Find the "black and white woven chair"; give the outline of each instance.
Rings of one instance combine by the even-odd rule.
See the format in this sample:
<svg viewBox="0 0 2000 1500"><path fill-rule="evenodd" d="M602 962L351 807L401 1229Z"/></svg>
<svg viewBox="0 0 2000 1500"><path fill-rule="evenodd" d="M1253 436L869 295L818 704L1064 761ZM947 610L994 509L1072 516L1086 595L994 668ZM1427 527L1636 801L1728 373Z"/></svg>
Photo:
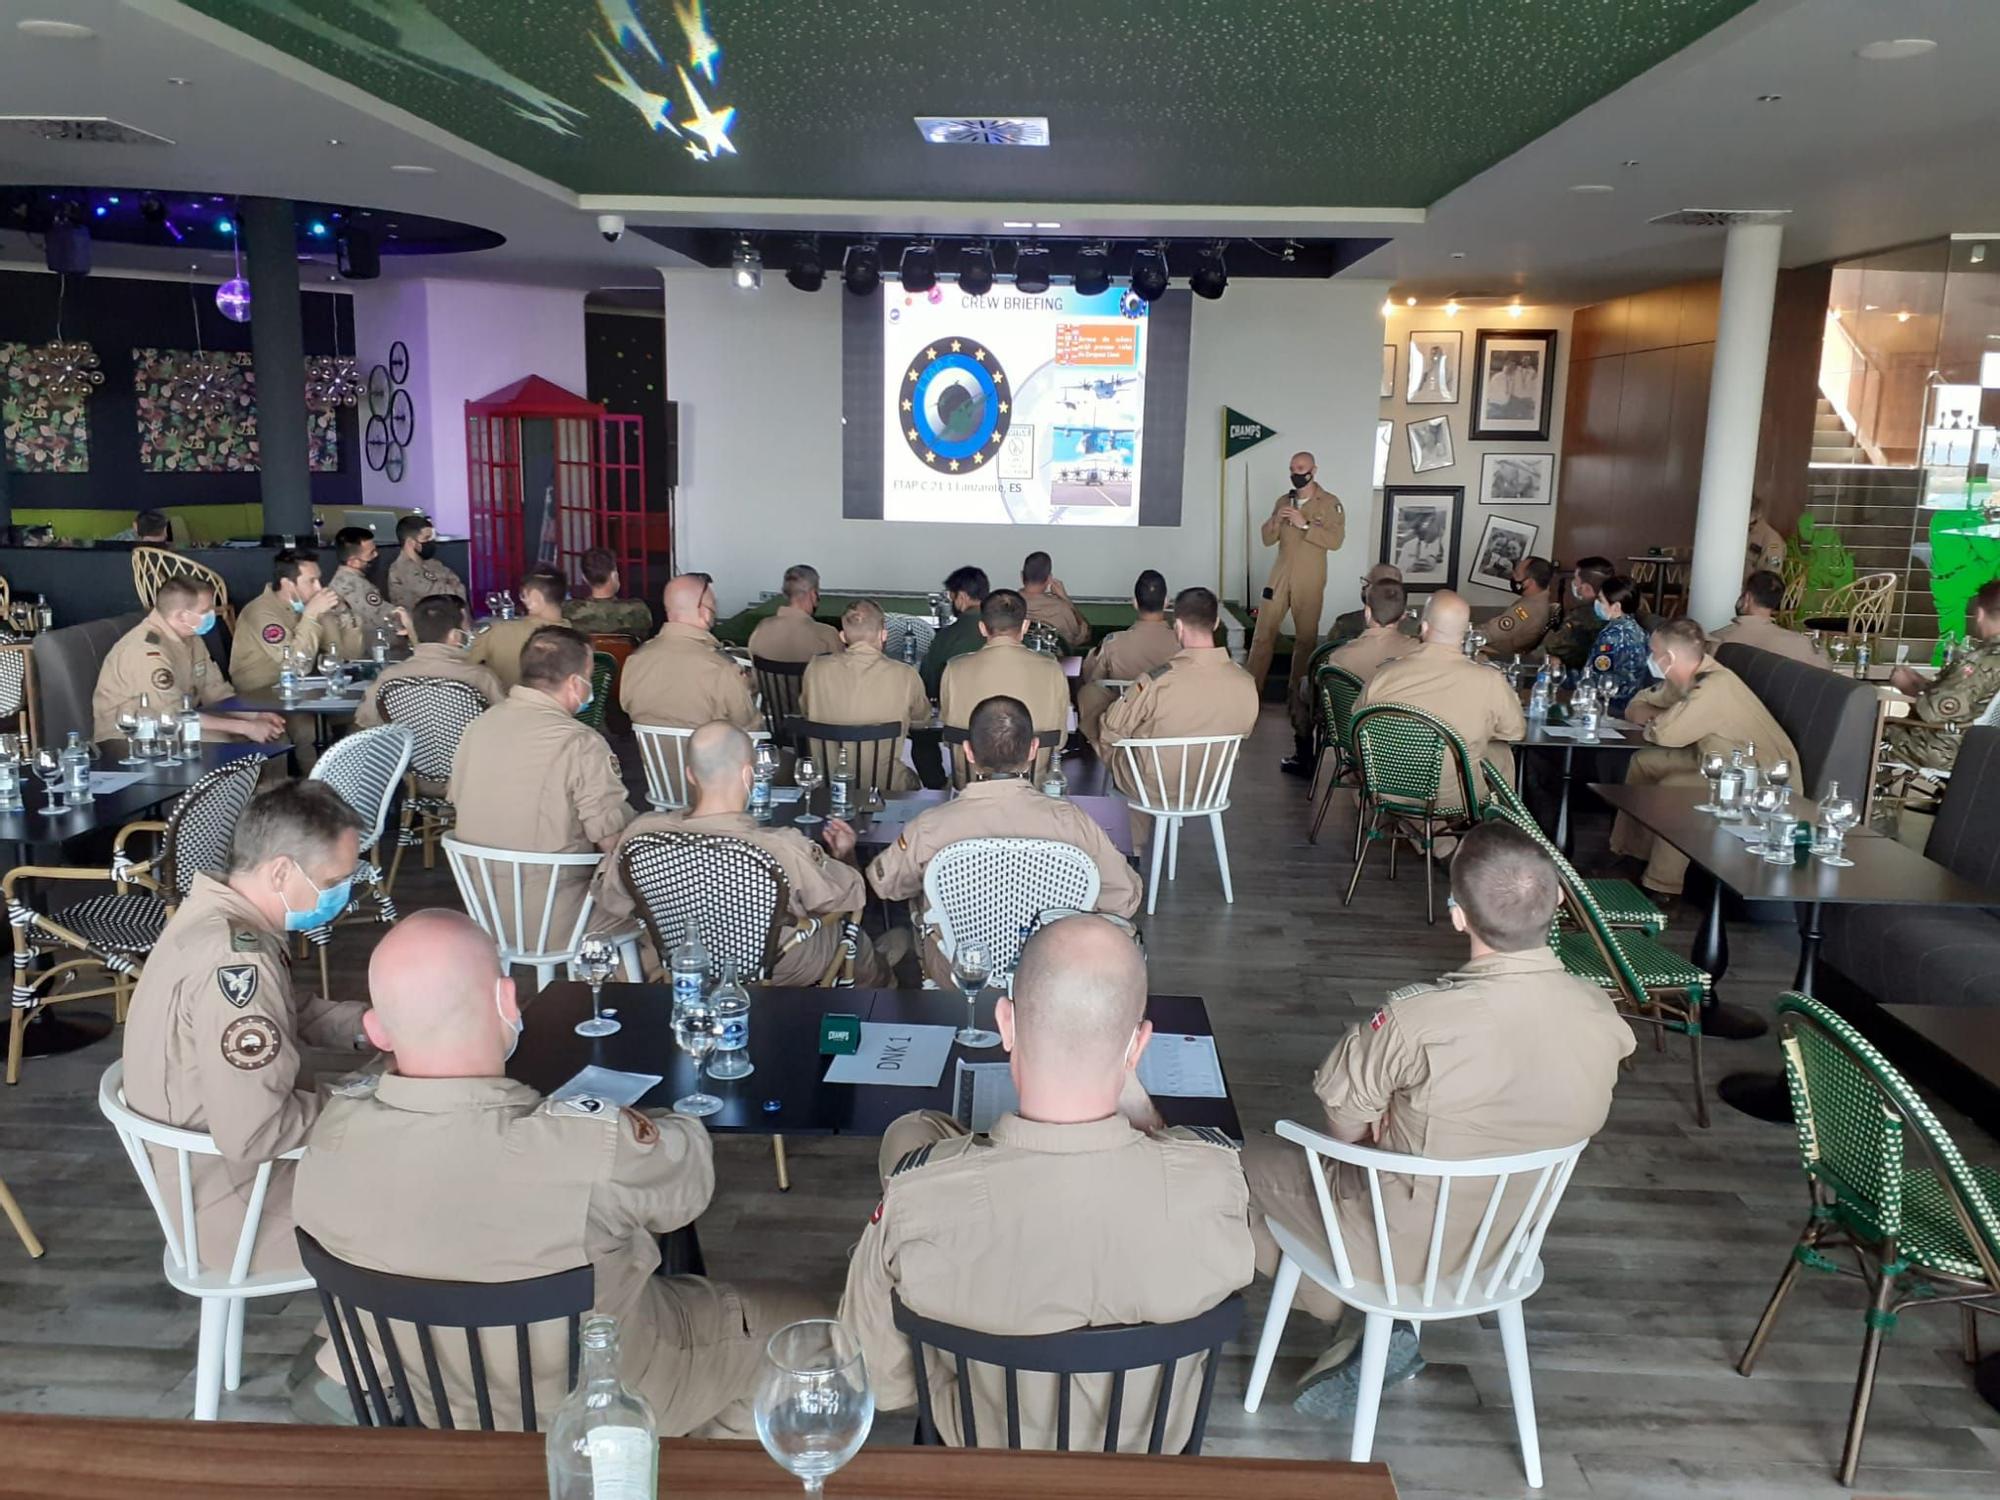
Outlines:
<svg viewBox="0 0 2000 1500"><path fill-rule="evenodd" d="M434 868L438 838L455 827L455 811L441 790L449 781L453 760L464 730L489 707L483 695L469 684L448 678L411 676L381 681L376 701L386 723L406 728L412 736L412 752L397 839L397 848L387 880L392 888L405 850L422 842L424 869Z"/></svg>
<svg viewBox="0 0 2000 1500"><path fill-rule="evenodd" d="M36 746L34 718L35 687L31 644L27 642L0 643L0 726L20 734L24 754L31 753Z"/></svg>
<svg viewBox="0 0 2000 1500"><path fill-rule="evenodd" d="M328 783L363 820L354 882L368 891L372 910L365 914L384 926L396 920L391 881L385 877L376 856L390 806L410 765L414 736L401 725L383 725L347 735L330 746L315 764L310 779ZM323 994L331 994L327 954L334 923L307 931L302 937L317 949ZM351 907L342 920L355 920L362 916Z"/></svg>
<svg viewBox="0 0 2000 1500"><path fill-rule="evenodd" d="M1013 973L1025 932L1031 932L1045 911L1092 911L1100 894L1101 878L1092 857L1077 847L1054 840L1022 838L973 838L948 845L932 858L924 873L925 924L935 931L941 952L948 961L961 944L975 942L985 946L994 976Z"/></svg>
<svg viewBox="0 0 2000 1500"><path fill-rule="evenodd" d="M6 1082L17 1083L26 1026L43 1007L110 995L122 1024L136 975L198 873L218 875L225 869L234 828L255 791L266 762L247 756L208 773L178 799L165 821L147 820L127 824L116 836L109 870L19 865L0 881L12 929L14 973ZM35 906L23 887L38 880L110 884L112 893L95 895L47 913ZM158 835L160 847L152 858L136 862L127 852L129 842L142 835ZM104 983L72 988L70 976L93 969L104 974Z"/></svg>

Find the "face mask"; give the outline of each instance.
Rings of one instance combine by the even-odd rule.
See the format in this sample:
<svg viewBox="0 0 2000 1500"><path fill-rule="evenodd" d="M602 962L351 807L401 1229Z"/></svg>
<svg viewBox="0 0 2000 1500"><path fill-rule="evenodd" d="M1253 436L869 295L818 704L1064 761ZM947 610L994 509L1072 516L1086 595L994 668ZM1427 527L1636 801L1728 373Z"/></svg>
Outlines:
<svg viewBox="0 0 2000 1500"><path fill-rule="evenodd" d="M305 607L304 600L297 598L293 598L290 602L291 611L296 615L302 614Z"/></svg>
<svg viewBox="0 0 2000 1500"><path fill-rule="evenodd" d="M203 614L199 619L195 627L195 634L202 636L207 635L214 627L217 617L216 612L212 609Z"/></svg>
<svg viewBox="0 0 2000 1500"><path fill-rule="evenodd" d="M432 541L427 541L420 544L417 555L422 561L429 561L435 558L437 551L436 543Z"/></svg>
<svg viewBox="0 0 2000 1500"><path fill-rule="evenodd" d="M287 931L309 931L330 925L349 905L352 882L351 876L321 890L300 867L299 874L316 891L317 899L313 906L303 911L293 911L286 902L284 924ZM285 900L281 889L280 899Z"/></svg>
<svg viewBox="0 0 2000 1500"><path fill-rule="evenodd" d="M508 1034L503 1053L503 1062L510 1059L514 1055L524 1028L524 1021L518 1014L510 1020L502 1007L499 987L496 982L494 1002L502 1023Z"/></svg>
<svg viewBox="0 0 2000 1500"><path fill-rule="evenodd" d="M1508 584L1510 592L1516 595L1521 595L1525 589L1521 580L1510 578Z"/></svg>
<svg viewBox="0 0 2000 1500"><path fill-rule="evenodd" d="M1313 476L1312 472L1300 473L1290 473L1291 484L1294 491L1300 491L1307 487L1312 481Z"/></svg>
<svg viewBox="0 0 2000 1500"><path fill-rule="evenodd" d="M1649 655L1647 662L1649 673L1656 680L1664 680L1666 676L1666 671L1659 661Z"/></svg>
<svg viewBox="0 0 2000 1500"><path fill-rule="evenodd" d="M576 715L580 715L589 710L594 702L594 686L586 680L584 696L575 711Z"/></svg>
<svg viewBox="0 0 2000 1500"><path fill-rule="evenodd" d="M1610 617L1606 605L1602 599L1592 600L1593 613L1601 621L1608 621Z"/></svg>
<svg viewBox="0 0 2000 1500"><path fill-rule="evenodd" d="M1576 579L1572 578L1569 584L1569 591L1571 598L1580 602L1583 598L1582 587Z"/></svg>

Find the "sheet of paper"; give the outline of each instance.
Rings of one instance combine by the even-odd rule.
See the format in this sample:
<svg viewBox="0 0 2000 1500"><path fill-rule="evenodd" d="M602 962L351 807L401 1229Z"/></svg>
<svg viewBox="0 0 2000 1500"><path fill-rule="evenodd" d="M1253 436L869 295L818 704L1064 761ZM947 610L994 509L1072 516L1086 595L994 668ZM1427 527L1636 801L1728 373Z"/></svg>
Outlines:
<svg viewBox="0 0 2000 1500"><path fill-rule="evenodd" d="M1601 727L1594 741L1586 740L1581 730L1571 726L1556 726L1552 725L1545 728L1544 733L1552 738L1576 740L1583 743L1604 742L1612 742L1621 740L1625 737L1615 729Z"/></svg>
<svg viewBox="0 0 2000 1500"><path fill-rule="evenodd" d="M662 1076L626 1072L590 1065L585 1067L548 1097L558 1102L584 1096L603 1098L621 1107L631 1106L663 1081Z"/></svg>
<svg viewBox="0 0 2000 1500"><path fill-rule="evenodd" d="M1615 716L1606 716L1600 720L1600 726L1621 731L1638 731L1642 726Z"/></svg>
<svg viewBox="0 0 2000 1500"><path fill-rule="evenodd" d="M939 1083L953 1043L954 1027L935 1025L898 1025L863 1021L858 1051L832 1058L825 1077L825 1082L931 1088Z"/></svg>
<svg viewBox="0 0 2000 1500"><path fill-rule="evenodd" d="M987 1133L998 1116L1018 1108L1019 1099L1007 1062L969 1063L961 1059L957 1064L954 1086L954 1116L962 1126L975 1133Z"/></svg>
<svg viewBox="0 0 2000 1500"><path fill-rule="evenodd" d="M145 779L145 773L124 771L107 772L103 771L91 771L91 788L93 795L109 795Z"/></svg>
<svg viewBox="0 0 2000 1500"><path fill-rule="evenodd" d="M800 801L803 796L803 790L797 787L787 787L773 786L771 793L773 803L790 803Z"/></svg>
<svg viewBox="0 0 2000 1500"><path fill-rule="evenodd" d="M1141 1058L1138 1069L1139 1080L1149 1095L1157 1097L1221 1098L1226 1094L1214 1037L1202 1035L1163 1034L1155 1032Z"/></svg>
<svg viewBox="0 0 2000 1500"><path fill-rule="evenodd" d="M1746 824L1730 822L1722 825L1722 831L1747 843L1762 843L1764 835L1761 824Z"/></svg>

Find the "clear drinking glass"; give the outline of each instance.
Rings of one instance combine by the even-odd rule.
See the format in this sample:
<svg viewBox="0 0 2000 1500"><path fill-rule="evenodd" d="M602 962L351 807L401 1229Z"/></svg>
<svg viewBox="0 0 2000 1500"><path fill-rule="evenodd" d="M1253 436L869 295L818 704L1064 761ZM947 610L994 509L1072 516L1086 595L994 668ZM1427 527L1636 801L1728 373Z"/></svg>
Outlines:
<svg viewBox="0 0 2000 1500"><path fill-rule="evenodd" d="M45 799L42 813L50 815L58 815L71 811L61 793L65 770L59 754L51 748L44 747L36 752L33 762L34 773L43 782Z"/></svg>
<svg viewBox="0 0 2000 1500"><path fill-rule="evenodd" d="M600 936L585 939L578 951L576 968L590 988L592 1005L592 1017L578 1023L574 1029L576 1034L589 1037L598 1037L614 1034L621 1030L621 1023L600 1010L601 990L604 983L618 968L618 957L614 944Z"/></svg>
<svg viewBox="0 0 2000 1500"><path fill-rule="evenodd" d="M117 728L128 740L128 754L119 764L129 767L144 764L138 752L135 740L138 728L138 717L132 706L128 705L119 712L116 720Z"/></svg>
<svg viewBox="0 0 2000 1500"><path fill-rule="evenodd" d="M697 1117L712 1115L723 1108L723 1100L700 1089L700 1081L704 1063L718 1042L715 1011L707 994L697 994L677 1000L673 1015L673 1027L676 1043L695 1063L696 1089L672 1103L674 1113Z"/></svg>
<svg viewBox="0 0 2000 1500"><path fill-rule="evenodd" d="M872 1426L874 1400L859 1342L842 1324L828 1318L792 1323L774 1333L767 1344L763 1372L752 1404L759 1439L774 1461L801 1480L805 1493L820 1493L826 1478L841 1468L860 1449Z"/></svg>
<svg viewBox="0 0 2000 1500"><path fill-rule="evenodd" d="M1708 800L1696 806L1695 811L1718 816L1726 810L1718 802L1719 793L1718 786L1722 772L1727 765L1726 759L1718 753L1711 753L1703 757L1700 769L1709 786Z"/></svg>
<svg viewBox="0 0 2000 1500"><path fill-rule="evenodd" d="M177 751L179 739L178 730L179 721L177 709L169 702L162 705L157 720L158 743L160 751L157 762L161 767L178 766L185 763Z"/></svg>
<svg viewBox="0 0 2000 1500"><path fill-rule="evenodd" d="M802 811L794 821L798 825L817 824L825 820L811 810L812 795L823 779L820 769L810 755L801 755L795 766L795 781L802 793Z"/></svg>
<svg viewBox="0 0 2000 1500"><path fill-rule="evenodd" d="M966 942L958 947L953 957L952 972L954 981L960 988L967 1002L967 1024L954 1034L959 1046L969 1049L989 1048L999 1044L1001 1039L996 1032L978 1028L976 1024L976 1002L991 973L991 959L984 945Z"/></svg>
<svg viewBox="0 0 2000 1500"><path fill-rule="evenodd" d="M1854 861L1844 856L1844 839L1847 831L1857 825L1860 819L1859 809L1851 798L1840 796L1823 801L1820 808L1820 836L1813 849L1814 854L1823 864L1837 868L1851 867Z"/></svg>
<svg viewBox="0 0 2000 1500"><path fill-rule="evenodd" d="M1758 836L1750 840L1747 847L1753 852L1761 851L1769 834L1770 815L1783 803L1784 791L1768 781L1760 781L1747 800L1747 809L1751 820L1755 822L1761 831Z"/></svg>

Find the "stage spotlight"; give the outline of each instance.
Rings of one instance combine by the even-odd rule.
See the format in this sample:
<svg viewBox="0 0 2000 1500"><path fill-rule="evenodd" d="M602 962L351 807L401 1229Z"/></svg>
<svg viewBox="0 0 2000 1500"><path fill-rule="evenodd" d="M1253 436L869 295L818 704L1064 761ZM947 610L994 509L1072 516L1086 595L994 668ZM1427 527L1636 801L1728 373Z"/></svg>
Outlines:
<svg viewBox="0 0 2000 1500"><path fill-rule="evenodd" d="M1131 290L1143 301L1149 303L1162 295L1169 286L1169 273L1164 249L1158 245L1139 249L1135 252L1130 277Z"/></svg>
<svg viewBox="0 0 2000 1500"><path fill-rule="evenodd" d="M731 263L733 283L737 290L754 291L761 289L763 262L761 252L746 239L739 241L733 254Z"/></svg>
<svg viewBox="0 0 2000 1500"><path fill-rule="evenodd" d="M1104 243L1100 242L1080 247L1075 258L1073 281L1074 289L1079 296L1094 297L1106 291L1110 283L1108 248Z"/></svg>
<svg viewBox="0 0 2000 1500"><path fill-rule="evenodd" d="M874 241L861 241L850 246L844 258L843 279L846 290L852 295L867 296L874 294L881 285L881 268L879 247Z"/></svg>
<svg viewBox="0 0 2000 1500"><path fill-rule="evenodd" d="M786 280L795 289L805 292L816 292L822 288L825 272L815 239L801 238L793 244Z"/></svg>
<svg viewBox="0 0 2000 1500"><path fill-rule="evenodd" d="M994 282L994 265L991 249L983 244L966 245L960 252L958 285L961 291L967 295L981 298L991 292Z"/></svg>
<svg viewBox="0 0 2000 1500"><path fill-rule="evenodd" d="M1195 269L1188 279L1190 288L1197 296L1214 301L1222 296L1228 284L1228 278L1223 256L1223 244L1219 242L1202 252Z"/></svg>
<svg viewBox="0 0 2000 1500"><path fill-rule="evenodd" d="M906 293L927 294L937 285L936 246L929 242L913 242L904 249L900 261L900 278L903 289Z"/></svg>
<svg viewBox="0 0 2000 1500"><path fill-rule="evenodd" d="M1051 282L1052 256L1048 248L1031 244L1018 249L1015 258L1015 290L1028 295L1038 295L1048 292Z"/></svg>

